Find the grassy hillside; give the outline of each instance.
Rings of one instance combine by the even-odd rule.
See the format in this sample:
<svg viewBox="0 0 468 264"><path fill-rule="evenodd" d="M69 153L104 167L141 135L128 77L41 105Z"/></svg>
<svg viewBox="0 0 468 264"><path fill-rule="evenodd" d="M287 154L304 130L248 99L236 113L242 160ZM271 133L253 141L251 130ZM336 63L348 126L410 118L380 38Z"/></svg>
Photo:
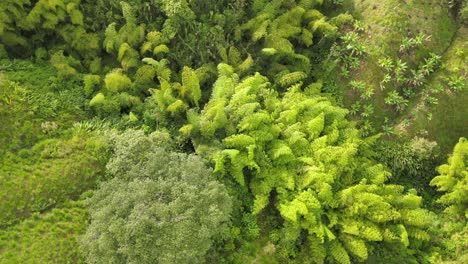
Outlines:
<svg viewBox="0 0 468 264"><path fill-rule="evenodd" d="M6 229L0 229L0 263L5 264L28 263L32 264L37 263L84 263L78 250L77 237L85 232L88 216L82 202L68 202L68 203L43 214L36 213L28 219Z"/></svg>
<svg viewBox="0 0 468 264"><path fill-rule="evenodd" d="M355 15L360 18L358 44L363 46L364 54L358 58L358 66L349 71L349 76L337 75L339 86L343 88L338 92L342 98L344 105L351 109L359 102L359 109L355 115L356 120L364 120L361 126L374 132L384 131L389 133L406 134L411 137L416 135L437 141L444 153L448 153L461 136L468 134L468 128L466 124L467 109L464 105L466 101L466 80L466 27L457 23L447 3L443 1L409 1L389 0L375 1L358 0L347 3L353 6ZM433 70L421 78L419 85L411 85L416 78L414 73L423 68L432 55L437 62ZM391 62L392 71L396 69L399 61L404 64L403 81L396 80L395 73L389 72L379 62L385 59ZM401 109L386 102L392 91L396 91L404 100ZM353 85L354 81L373 91L369 99L363 99L360 91ZM452 90L448 82L457 80L458 91ZM370 115L365 113L365 106L373 107ZM387 73L391 75L388 82L383 83ZM421 42L417 45L418 37ZM389 127L394 127L392 132Z"/></svg>
<svg viewBox="0 0 468 264"><path fill-rule="evenodd" d="M448 153L457 142L460 137L468 135L468 109L467 105L468 97L468 85L467 81L468 73L468 27L462 27L457 33L453 42L444 54L443 59L443 67L432 76L425 88L430 91L441 90L434 95L438 99L438 103L432 106L426 106L424 101L428 95L424 95L419 99L418 106L411 110L405 118L410 124L406 131L411 135L426 133L430 139L437 141L445 153Z"/></svg>

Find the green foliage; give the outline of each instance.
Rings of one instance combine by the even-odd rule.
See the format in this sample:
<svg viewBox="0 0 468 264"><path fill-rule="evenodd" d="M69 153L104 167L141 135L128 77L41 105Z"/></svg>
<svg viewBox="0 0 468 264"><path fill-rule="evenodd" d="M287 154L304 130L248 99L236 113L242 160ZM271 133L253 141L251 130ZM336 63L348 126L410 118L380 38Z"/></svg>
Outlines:
<svg viewBox="0 0 468 264"><path fill-rule="evenodd" d="M3 75L0 75L0 143L2 147L0 150L0 157L3 157L4 153L10 149L15 147L19 147L15 135L20 131L30 131L31 134L24 133L23 144L31 144L32 139L30 137L35 138L34 134L39 133L39 128L34 126L30 121L27 123L21 124L14 121L23 118L27 120L31 120L34 115L26 110L30 105L25 99L26 90L22 87L15 83L10 82L6 80Z"/></svg>
<svg viewBox="0 0 468 264"><path fill-rule="evenodd" d="M224 186L213 180L210 169L206 167L202 159L194 155L179 154L163 149L167 136L161 133L146 136L140 131L128 131L116 137L115 153L108 166L108 170L114 178L102 185L87 202L91 216L91 223L84 236L80 239L87 263L99 263L111 261L115 263L153 263L157 262L172 263L202 263L207 252L213 244L213 239L220 237L225 230L231 208L231 201Z"/></svg>
<svg viewBox="0 0 468 264"><path fill-rule="evenodd" d="M91 107L103 105L105 102L105 98L104 94L100 93L97 93L99 94L95 94L97 95L93 97L89 104Z"/></svg>
<svg viewBox="0 0 468 264"><path fill-rule="evenodd" d="M430 53L428 58L425 59L424 62L417 66L417 69L410 69L409 67L410 61L405 61L398 59L394 61L389 58L381 58L378 62L379 66L385 70L385 74L383 78L380 82L380 89L383 90L393 88L395 90L390 91L384 101L387 105L396 106L397 111L404 111L409 102L409 99L415 96L418 87L422 87L425 83L427 79L438 67L441 61L441 57L433 53ZM407 53L414 52L416 48L423 45L430 38L422 33L413 38L404 38L400 46L400 53L407 52Z"/></svg>
<svg viewBox="0 0 468 264"><path fill-rule="evenodd" d="M151 53L156 56L166 54L181 68L185 66L198 67L217 59L216 49L218 45L227 46L232 38L234 27L245 14L244 10L246 5L234 0L214 1L189 1L183 0L174 2L165 0L151 1L129 0L121 4L119 0L99 0L95 1L85 0L82 6L83 11L95 19L86 22L94 30L102 30L107 27L104 46L108 53L116 54L122 44L126 42L134 49L139 51L142 56L147 56ZM145 35L145 27L149 33Z"/></svg>
<svg viewBox="0 0 468 264"><path fill-rule="evenodd" d="M148 33L146 37L146 41L143 44L140 49L140 53L143 55L150 52L154 55L158 55L162 53L167 53L169 52L169 48L162 42L162 34L157 31L153 31Z"/></svg>
<svg viewBox="0 0 468 264"><path fill-rule="evenodd" d="M123 69L127 71L138 66L140 62L139 53L135 50L127 43L123 43L120 47L118 51L118 60L121 64Z"/></svg>
<svg viewBox="0 0 468 264"><path fill-rule="evenodd" d="M390 91L385 99L385 102L386 104L396 106L397 111L404 111L407 106L409 101L402 96L396 91Z"/></svg>
<svg viewBox="0 0 468 264"><path fill-rule="evenodd" d="M11 61L4 61L0 65L3 69L0 79L0 121L0 159L6 151L16 152L24 148L30 148L39 141L45 138L59 136L76 121L86 117L85 105L86 101L81 82L81 76L77 75L66 78L56 78L57 73L54 67L43 62L34 64L30 61L15 60ZM56 129L43 129L42 124L55 124Z"/></svg>
<svg viewBox="0 0 468 264"><path fill-rule="evenodd" d="M361 65L361 61L367 54L368 49L367 44L362 41L360 29L358 26L354 26L354 29L340 37L340 41L334 44L332 47L328 60L333 60L335 63L329 62L331 65L335 64L339 64L336 66L341 66L341 73L344 77L348 77L349 73L353 70L357 70Z"/></svg>
<svg viewBox="0 0 468 264"><path fill-rule="evenodd" d="M78 134L70 139L52 139L41 141L30 149L23 149L16 155L11 154L2 159L0 170L0 197L2 201L0 208L0 226L5 226L27 217L36 212L41 212L61 203L70 198L75 199L83 192L94 187L103 173L106 160L107 145L103 139L89 134Z"/></svg>
<svg viewBox="0 0 468 264"><path fill-rule="evenodd" d="M105 50L109 53L115 54L119 53L119 58L122 51L122 45L126 44L127 47L123 49L137 48L143 43L145 36L145 28L144 24L137 25L135 10L126 2L120 2L124 19L126 23L117 31L115 22L110 24L105 31L105 35L104 44Z"/></svg>
<svg viewBox="0 0 468 264"><path fill-rule="evenodd" d="M201 98L201 93L198 76L194 70L188 67L184 67L181 74L182 81L182 85L180 89L180 95L187 101L191 101L192 104L198 107L199 101Z"/></svg>
<svg viewBox="0 0 468 264"><path fill-rule="evenodd" d="M291 74L295 72L303 72L308 76L312 71L311 59L318 55L309 51L321 52L321 49L329 49L332 43L337 37L338 26L342 26L350 21L350 16L335 17L329 20L318 9L322 2L320 1L273 1L270 3L260 2L251 6L253 17L237 29L239 38L243 35L249 36L255 45L253 50L248 53L256 54L262 51L265 56L260 57L259 64L267 66L265 74L272 79L279 80L286 74Z"/></svg>
<svg viewBox="0 0 468 264"><path fill-rule="evenodd" d="M79 61L71 57L64 56L63 51L59 51L59 52L53 54L51 57L50 63L57 69L59 78L60 77L67 78L76 75L78 73L75 67L79 67L81 66Z"/></svg>
<svg viewBox="0 0 468 264"><path fill-rule="evenodd" d="M403 39L401 44L400 45L399 52L403 52L419 47L423 45L425 40L426 41L429 40L430 37L425 35L424 33L421 33L419 34L413 38L409 37L407 37Z"/></svg>
<svg viewBox="0 0 468 264"><path fill-rule="evenodd" d="M436 263L463 263L468 260L468 256L466 249L468 246L468 241L467 237L468 227L466 221L462 221L457 217L454 218L453 215L442 214L439 220L434 227L434 232L436 235L433 240L438 243L441 249L440 253L437 257L433 262Z"/></svg>
<svg viewBox="0 0 468 264"><path fill-rule="evenodd" d="M410 69L409 66L410 61L405 61L398 59L394 61L390 58L381 58L378 62L379 66L385 70L385 74L383 78L380 82L380 89L383 90L393 88L387 95L384 101L388 105L395 106L397 111L403 111L407 106L411 98L415 96L418 87L422 87L425 83L430 74L432 74L440 64L441 57L433 53L430 53L428 58L426 58L422 64L418 65L417 69ZM414 52L416 48L422 45L430 38L422 33L413 38L404 38L400 46L400 53L407 52L407 53ZM429 95L429 100L433 99Z"/></svg>
<svg viewBox="0 0 468 264"><path fill-rule="evenodd" d="M236 72L240 73L240 74L245 72L252 67L254 62L252 57L249 54L248 57L244 60L242 60L241 57L240 51L236 48L232 46L228 49L225 48L221 46L217 47L219 55L224 63L228 64L236 68Z"/></svg>
<svg viewBox="0 0 468 264"><path fill-rule="evenodd" d="M67 51L77 51L84 58L89 58L97 54L98 46L98 39L97 35L91 33L87 33L83 26L83 15L79 9L80 0L59 0L55 1L41 0L31 3L31 1L9 1L3 1L0 7L0 12L2 19L0 19L0 38L5 45L16 54L26 53L27 54L35 50L35 46L47 46L48 44L44 38L45 35L52 36L52 39L63 39L67 45Z"/></svg>
<svg viewBox="0 0 468 264"><path fill-rule="evenodd" d="M464 0L446 0L446 1L451 9L452 9L454 13L456 13L461 23L467 24L468 22L468 1Z"/></svg>
<svg viewBox="0 0 468 264"><path fill-rule="evenodd" d="M115 22L110 24L105 31L105 38L103 44L106 52L115 55L125 71L138 67L140 63L140 53L137 51L143 43L143 47L148 44L143 42L145 37L145 25L143 24L137 25L137 22L134 9L126 2L121 2L123 16L124 16L126 23L117 31ZM148 40L154 40L155 37L148 34Z"/></svg>
<svg viewBox="0 0 468 264"><path fill-rule="evenodd" d="M89 74L84 76L84 89L85 95L89 97L91 95L100 87L101 83L101 77L98 75L93 75Z"/></svg>
<svg viewBox="0 0 468 264"><path fill-rule="evenodd" d="M442 261L466 262L466 218L463 214L463 180L450 169L460 167L460 162L450 160L433 181L434 185L447 191L440 201L457 214L436 217L420 207L422 203L436 210L432 203L437 197L427 183L434 174L435 144L420 138L396 143L373 138L363 139L359 135L372 135L381 124L387 139L395 140L396 130L391 120L410 106L418 111L426 106L436 108L449 104L442 92L462 102L466 85L465 44L449 49L438 76L430 76L438 69L441 58L431 52L431 48L451 38L451 20L435 25L426 17L427 9L435 10L434 15L448 12L445 3L409 1L404 5L393 0L373 1L311 0L175 0L2 0L0 6L0 206L0 263L142 263L436 263ZM86 202L91 214L89 218L80 202L68 202L105 180ZM463 21L466 7L464 1L451 1L453 12ZM425 18L427 22L405 32L408 27L398 19ZM335 98L338 103L352 101L351 113L360 131L348 119L348 111L336 106ZM448 119L438 123L437 133L463 134L463 129L446 130ZM90 219L91 226L80 240L82 257L77 250L76 236L83 233ZM203 156L214 169L213 173L199 156L175 153L175 149ZM435 132L406 131L432 139ZM108 146L114 147L104 175ZM393 114L382 123L379 118L385 110ZM391 17L380 13L390 5L393 9ZM465 30L463 26L455 43L462 42ZM402 5L412 9L411 13L400 14ZM424 90L426 82L436 79L436 84ZM413 113L432 119L432 112ZM409 117L397 128L408 129ZM35 63L15 59L19 57L30 57ZM348 89L342 98L336 96L341 89ZM382 21L368 19L382 14ZM446 117L445 107L438 114ZM349 83L350 76L359 76Z"/></svg>
<svg viewBox="0 0 468 264"><path fill-rule="evenodd" d="M193 122L182 128L182 132L189 132L197 152L211 159L215 165L214 172L228 182L236 182L240 188L250 189L255 202L244 204L255 214L262 214L269 206L274 206L279 214L278 223L281 236L277 241L271 241L278 247L280 260L294 258L303 262L322 262L329 257L340 263L348 263L352 260L365 260L373 246L373 241L382 241L386 243L400 243L405 247L416 241L427 241L429 236L424 230L432 219L426 210L420 209L421 199L412 191L405 193L403 186L384 184L389 174L383 167L370 161L365 153L369 151L368 140L359 139L357 132L345 119L346 111L331 104L329 100L320 96L310 97L300 92L301 85L293 85L281 98L272 90L267 78L257 74L240 81L234 73L231 78L220 77L224 83L234 82L234 90L215 91L210 101ZM317 248L317 252L308 253L309 247ZM297 243L301 239L306 239L306 243ZM301 231L306 236L301 238Z"/></svg>
<svg viewBox="0 0 468 264"><path fill-rule="evenodd" d="M4 45L2 44L0 44L0 59L7 59L8 57L8 52L6 50Z"/></svg>
<svg viewBox="0 0 468 264"><path fill-rule="evenodd" d="M467 83L466 79L461 76L454 76L448 80L448 85L449 89L455 92L461 92L467 89L468 86Z"/></svg>
<svg viewBox="0 0 468 264"><path fill-rule="evenodd" d="M132 83L132 81L125 75L124 75L120 69L117 69L107 74L104 80L105 86L107 91L111 93L116 93L120 92L125 91L131 87Z"/></svg>
<svg viewBox="0 0 468 264"><path fill-rule="evenodd" d="M159 88L150 88L149 91L151 94L150 101L157 109L160 122L166 122L170 120L176 122L180 122L181 118L190 107L198 107L201 101L202 95L200 79L203 79L203 67L196 70L189 67L184 67L180 73L181 82L171 82L171 78L173 74L167 66L167 60L157 61L148 57L142 60L153 67L159 80Z"/></svg>
<svg viewBox="0 0 468 264"><path fill-rule="evenodd" d="M105 87L90 100L89 104L100 116L117 116L124 112L129 112L134 107L142 103L141 102L140 98L131 94L133 85L132 81L128 76L123 73L122 69L114 69L105 76L104 81ZM98 77L87 77L90 78L94 78L94 86L99 85L99 79L95 79Z"/></svg>
<svg viewBox="0 0 468 264"><path fill-rule="evenodd" d="M0 229L0 263L4 264L15 263L84 263L78 248L77 237L85 232L88 216L82 202L76 202L68 201L64 205L43 214L35 213L28 219L5 229Z"/></svg>
<svg viewBox="0 0 468 264"><path fill-rule="evenodd" d="M192 1L188 1L184 0L175 2L171 1L163 0L163 8L165 15L169 18L165 21L161 31L164 38L170 41L171 52L168 56L179 64L181 69L184 66L199 67L204 64L211 63L219 61L217 50L219 46L226 47L230 46L235 40L235 26L242 23L241 21L245 19L245 7L246 3L242 4L243 1L228 0L218 1L211 0L207 1L198 0Z"/></svg>
<svg viewBox="0 0 468 264"><path fill-rule="evenodd" d="M410 141L389 141L385 140L380 142L376 145L375 159L388 167L392 173L393 177L388 181L391 183L400 184L417 190L428 204L432 204L435 200L437 195L434 189L429 187L429 183L435 175L435 168L437 165L439 153L437 143L429 141L427 139L415 137Z"/></svg>
<svg viewBox="0 0 468 264"><path fill-rule="evenodd" d="M144 65L138 69L134 76L135 80L133 84L132 89L133 93L137 95L144 94L148 94L148 90L151 88L156 86L156 81L155 83L156 75L156 71L152 66L148 65Z"/></svg>
<svg viewBox="0 0 468 264"><path fill-rule="evenodd" d="M461 138L454 148L452 156L449 159L448 164L441 165L437 170L440 174L431 181L431 185L435 186L439 189L437 190L447 192L437 201L449 207L444 210L448 213L461 216L467 218L468 216L468 199L466 195L467 191L468 171L466 165L468 161L468 143L465 138Z"/></svg>
<svg viewBox="0 0 468 264"><path fill-rule="evenodd" d="M442 249L439 257L436 261L446 263L464 263L468 258L466 250L468 245L467 234L467 212L468 204L466 199L468 172L466 167L468 154L468 145L465 138L460 138L458 143L455 146L447 164L443 164L437 168L438 176L434 177L430 184L445 193L436 201L446 206L444 212L440 217L439 221L435 227L436 231L436 236L435 240L441 245Z"/></svg>

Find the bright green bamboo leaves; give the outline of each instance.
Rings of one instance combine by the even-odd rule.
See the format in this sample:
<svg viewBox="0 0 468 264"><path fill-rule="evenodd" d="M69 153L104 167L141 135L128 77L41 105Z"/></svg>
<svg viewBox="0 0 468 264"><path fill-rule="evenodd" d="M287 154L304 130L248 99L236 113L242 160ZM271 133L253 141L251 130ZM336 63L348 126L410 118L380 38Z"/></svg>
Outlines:
<svg viewBox="0 0 468 264"><path fill-rule="evenodd" d="M438 187L438 190L446 192L437 202L447 205L446 212L455 215L459 215L468 217L468 199L467 195L468 191L468 170L466 165L468 162L468 142L465 138L461 138L454 148L452 156L449 159L447 164L442 165L437 169L440 174L431 181L431 185Z"/></svg>
<svg viewBox="0 0 468 264"><path fill-rule="evenodd" d="M285 258L300 255L309 249L292 247L302 230L307 233L309 244L319 245L313 252L312 262L323 263L323 259L332 258L339 263L350 263L355 260L366 260L374 241L383 241L389 243L400 243L404 248L416 240L425 241L429 238L425 229L432 219L426 210L420 209L421 198L411 192L406 193L403 187L384 184L389 175L382 166L376 164L366 156L368 143L359 137L357 131L346 119L347 111L334 105L325 97L304 95L300 84L292 85L281 98L267 78L258 74L240 80L227 65L219 65L220 77L215 85L211 99L199 114L191 111L191 122L180 130L191 138L198 153L212 160L215 167L214 173L231 180L250 191L255 200L249 209L256 214L265 213L264 209L273 206L282 218L283 225L278 231L285 236L274 243L284 250Z"/></svg>

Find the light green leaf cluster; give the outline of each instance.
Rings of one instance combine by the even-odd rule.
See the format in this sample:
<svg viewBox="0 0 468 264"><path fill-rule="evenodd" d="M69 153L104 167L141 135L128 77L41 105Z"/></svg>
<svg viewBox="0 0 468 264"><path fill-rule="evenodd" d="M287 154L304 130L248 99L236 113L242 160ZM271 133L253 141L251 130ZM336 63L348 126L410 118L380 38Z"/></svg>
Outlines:
<svg viewBox="0 0 468 264"><path fill-rule="evenodd" d="M64 56L63 51L58 51L52 55L50 62L57 70L59 74L59 76L64 77L71 77L77 74L78 73L76 69L75 68L81 66L80 62L72 57L68 56Z"/></svg>
<svg viewBox="0 0 468 264"><path fill-rule="evenodd" d="M116 69L116 70L111 72L107 74L104 80L106 90L112 93L116 93L124 91L130 88L132 84L132 81L125 75L124 75L120 69Z"/></svg>
<svg viewBox="0 0 468 264"><path fill-rule="evenodd" d="M84 76L84 87L85 95L88 96L92 95L97 89L100 86L101 82L101 78L99 75L95 75L89 74Z"/></svg>
<svg viewBox="0 0 468 264"><path fill-rule="evenodd" d="M439 191L447 192L437 201L448 206L445 211L454 215L461 215L468 219L468 170L466 165L468 164L468 141L464 138L460 138L459 142L455 145L452 155L449 159L447 164L440 166L437 170L440 174L431 181L431 185L436 186Z"/></svg>
<svg viewBox="0 0 468 264"><path fill-rule="evenodd" d="M90 106L99 113L105 115L113 115L120 114L121 108L129 108L140 104L141 100L138 96L132 95L132 90L133 84L130 78L124 74L122 69L114 69L105 76L104 81L104 87L98 91L90 101L88 106ZM85 76L85 91L89 92L87 86L93 84L93 92L100 83L100 79L93 75Z"/></svg>

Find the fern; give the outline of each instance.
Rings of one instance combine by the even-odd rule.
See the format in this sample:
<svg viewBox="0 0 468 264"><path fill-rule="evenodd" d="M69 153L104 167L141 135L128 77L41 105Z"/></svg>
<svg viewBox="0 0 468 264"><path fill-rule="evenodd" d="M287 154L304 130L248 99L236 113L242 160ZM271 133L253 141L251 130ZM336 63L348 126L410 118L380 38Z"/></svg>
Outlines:
<svg viewBox="0 0 468 264"><path fill-rule="evenodd" d="M254 62L252 56L248 55L248 56L243 62L238 65L237 66L236 70L241 74L245 72L251 68L253 66Z"/></svg>
<svg viewBox="0 0 468 264"><path fill-rule="evenodd" d="M64 77L70 77L75 75L79 72L74 68L81 66L79 61L78 61L71 57L64 56L63 51L60 51L55 53L51 56L50 63L56 68L59 74L59 76Z"/></svg>
<svg viewBox="0 0 468 264"><path fill-rule="evenodd" d="M348 252L358 257L358 259L362 260L366 260L368 257L368 250L364 240L358 239L351 237L344 237L343 239L343 243Z"/></svg>
<svg viewBox="0 0 468 264"><path fill-rule="evenodd" d="M164 59L159 61L157 61L151 58L146 58L142 59L142 61L147 64L153 66L156 72L156 75L160 78L166 81L170 81L171 79L172 73L171 69L167 66L168 62L168 61Z"/></svg>
<svg viewBox="0 0 468 264"><path fill-rule="evenodd" d="M159 55L165 53L169 53L169 47L164 44L160 44L162 45L159 45L155 47L154 46L153 53L155 55Z"/></svg>
<svg viewBox="0 0 468 264"><path fill-rule="evenodd" d="M101 93L98 93L97 95L93 97L91 101L90 100L89 105L93 107L101 105L105 102L105 95Z"/></svg>
<svg viewBox="0 0 468 264"><path fill-rule="evenodd" d="M244 134L241 134L237 135L233 135L222 140L227 149L228 148L234 148L238 149L247 148L248 146L255 145L255 139L250 136Z"/></svg>

